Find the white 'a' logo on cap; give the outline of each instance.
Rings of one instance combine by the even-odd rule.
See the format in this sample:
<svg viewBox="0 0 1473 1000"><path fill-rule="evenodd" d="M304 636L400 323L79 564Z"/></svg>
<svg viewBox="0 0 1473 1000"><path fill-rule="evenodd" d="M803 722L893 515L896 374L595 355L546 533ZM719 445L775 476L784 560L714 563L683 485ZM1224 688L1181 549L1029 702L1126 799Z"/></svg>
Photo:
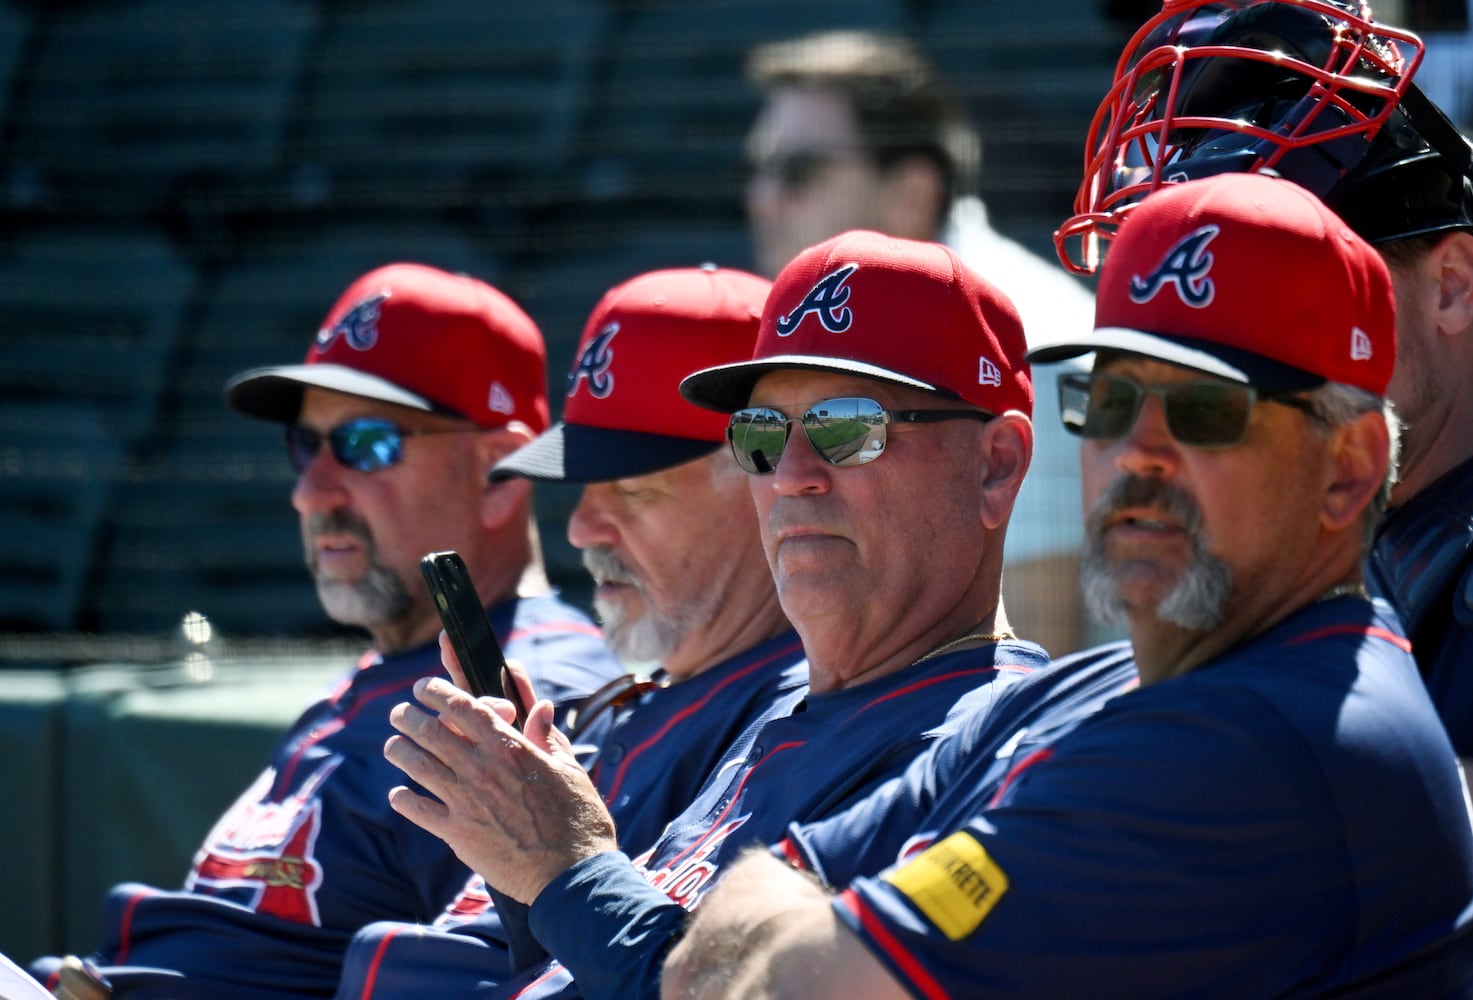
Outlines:
<svg viewBox="0 0 1473 1000"><path fill-rule="evenodd" d="M316 336L317 350L325 352L340 336L350 347L363 352L374 346L379 337L378 324L382 305L390 296L390 292L385 290L360 301L354 305L332 326L320 329Z"/></svg>
<svg viewBox="0 0 1473 1000"><path fill-rule="evenodd" d="M1353 327L1351 334L1350 355L1351 359L1356 361L1371 360L1373 353L1371 338L1367 333L1358 327Z"/></svg>
<svg viewBox="0 0 1473 1000"><path fill-rule="evenodd" d="M507 415L515 413L515 402L513 396L499 380L493 380L490 386L488 401L488 406L491 411Z"/></svg>
<svg viewBox="0 0 1473 1000"><path fill-rule="evenodd" d="M807 315L812 314L816 316L824 329L831 333L842 333L850 327L853 319L853 311L846 306L851 294L851 288L845 284L858 265L850 264L837 269L822 278L812 287L799 305L787 314L778 317L775 327L778 337L789 337L799 326Z"/></svg>
<svg viewBox="0 0 1473 1000"><path fill-rule="evenodd" d="M1001 386L1002 379L1001 372L998 366L986 357L979 357L979 364L978 385Z"/></svg>

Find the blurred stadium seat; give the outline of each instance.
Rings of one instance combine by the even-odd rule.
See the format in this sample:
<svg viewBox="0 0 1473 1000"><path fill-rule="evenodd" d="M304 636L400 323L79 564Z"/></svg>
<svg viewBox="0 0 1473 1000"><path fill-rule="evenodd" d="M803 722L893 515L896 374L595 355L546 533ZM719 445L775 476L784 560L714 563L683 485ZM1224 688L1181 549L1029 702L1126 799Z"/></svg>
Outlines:
<svg viewBox="0 0 1473 1000"><path fill-rule="evenodd" d="M196 274L165 235L149 227L90 224L36 226L22 230L0 253L0 302L5 303L5 329L0 341L0 393L13 400L86 402L99 408L117 441L130 447L153 432L171 355L178 345L183 315L196 287Z"/></svg>
<svg viewBox="0 0 1473 1000"><path fill-rule="evenodd" d="M205 6L190 0L132 0L50 7L40 25L38 51L12 121L8 162L10 199L20 207L83 215L138 215L168 208L172 199L201 193L227 203L242 198L279 166L284 130L318 9L308 0L213 0Z"/></svg>
<svg viewBox="0 0 1473 1000"><path fill-rule="evenodd" d="M592 56L607 41L608 7L602 0L539 0L533 3L479 3L462 0L347 0L334 4L320 49L314 58L293 152L300 171L325 174L326 198L337 205L390 202L430 207L488 200L518 204L538 198L566 163L570 142L589 90Z"/></svg>
<svg viewBox="0 0 1473 1000"><path fill-rule="evenodd" d="M85 588L92 570L103 519L124 470L124 456L105 413L91 405L6 399L0 402L0 531L0 632L70 632L80 628Z"/></svg>

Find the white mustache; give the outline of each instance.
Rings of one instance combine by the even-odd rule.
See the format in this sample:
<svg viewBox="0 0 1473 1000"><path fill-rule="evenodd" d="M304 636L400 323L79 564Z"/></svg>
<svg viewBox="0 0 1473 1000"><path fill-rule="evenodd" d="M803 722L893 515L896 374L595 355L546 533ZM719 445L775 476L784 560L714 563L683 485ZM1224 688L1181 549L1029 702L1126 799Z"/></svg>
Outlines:
<svg viewBox="0 0 1473 1000"><path fill-rule="evenodd" d="M640 584L628 567L607 547L598 546L582 550L582 561L586 570L597 584L613 583L630 585L639 588Z"/></svg>

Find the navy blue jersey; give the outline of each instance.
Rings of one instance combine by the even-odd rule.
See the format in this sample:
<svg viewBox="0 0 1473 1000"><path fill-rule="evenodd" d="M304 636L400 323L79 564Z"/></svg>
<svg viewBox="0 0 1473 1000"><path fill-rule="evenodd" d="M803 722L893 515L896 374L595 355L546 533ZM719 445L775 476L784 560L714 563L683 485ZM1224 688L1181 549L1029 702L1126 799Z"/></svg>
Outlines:
<svg viewBox="0 0 1473 1000"><path fill-rule="evenodd" d="M985 701L1049 662L1042 649L1031 643L1005 642L940 656L853 688L785 700L737 739L688 809L670 823L656 845L630 862L624 855L604 854L576 865L541 893L531 908L531 928L548 951L560 959L514 979L494 995L522 997L575 996L621 999L657 995L660 963L687 911L710 888L721 867L748 846L778 840L789 822L815 820L845 808L894 775L957 723L956 702L974 691L970 703Z"/></svg>
<svg viewBox="0 0 1473 1000"><path fill-rule="evenodd" d="M973 711L970 695L956 707L969 713L952 735L936 742L898 775L844 811L814 823L793 823L783 841L773 846L774 853L796 867L810 871L829 887L842 888L860 876L875 874L929 846L934 829L954 827L972 816L975 801L985 801L1001 788L1016 761L1026 758L1033 747L1050 744L1117 696L1138 686L1138 676L1129 644L1121 641L1056 661L1048 670L1038 671L1002 692L996 699L981 699ZM972 793L969 797L947 793L955 775L964 771Z"/></svg>
<svg viewBox="0 0 1473 1000"><path fill-rule="evenodd" d="M1190 672L1119 695L1051 742L1019 749L999 783L988 755L938 757L953 773L934 774L938 823L920 831L931 846L876 877L859 878L833 901L836 913L916 997L1318 997L1399 970L1366 996L1465 996L1473 966L1463 953L1473 908L1473 832L1457 763L1390 607L1346 596L1312 604L1256 639Z"/></svg>
<svg viewBox="0 0 1473 1000"><path fill-rule="evenodd" d="M168 891L137 884L114 886L104 902L104 943L94 958L121 995L220 999L333 995L344 951L353 932L375 919L429 920L465 882L468 872L444 843L391 810L386 793L407 779L383 757L383 745L394 732L387 719L391 707L412 697L412 685L423 676L444 676L437 642L415 650L388 657L370 653L320 701L308 708L274 749L268 767L218 821L197 853L182 890ZM509 657L526 664L539 695L554 700L563 711L622 671L590 619L554 596L506 601L491 608L492 624ZM42 959L31 970L43 979L55 971L55 960Z"/></svg>
<svg viewBox="0 0 1473 1000"><path fill-rule="evenodd" d="M705 778L727 747L774 703L803 694L808 671L798 637L791 630L679 683L651 688L619 710L601 748L592 776L616 823L621 846L630 853L650 846L668 821L694 798ZM513 971L498 910L492 909L484 882L477 874L429 928L382 921L360 930L348 948L337 997L352 1000L468 995L482 982L503 982Z"/></svg>
<svg viewBox="0 0 1473 1000"><path fill-rule="evenodd" d="M1432 699L1459 755L1473 759L1473 460L1453 469L1383 520L1369 562L1370 582L1395 605L1413 643L1413 650Z"/></svg>

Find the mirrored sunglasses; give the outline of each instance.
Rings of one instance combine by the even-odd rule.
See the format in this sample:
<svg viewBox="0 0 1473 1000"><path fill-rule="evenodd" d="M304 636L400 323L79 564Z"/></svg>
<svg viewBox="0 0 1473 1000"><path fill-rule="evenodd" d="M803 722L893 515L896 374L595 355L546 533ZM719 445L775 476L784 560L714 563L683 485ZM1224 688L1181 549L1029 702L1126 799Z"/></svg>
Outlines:
<svg viewBox="0 0 1473 1000"><path fill-rule="evenodd" d="M886 410L875 400L862 397L845 397L816 402L799 417L789 417L780 411L769 407L749 407L732 413L727 430L727 438L738 465L748 474L765 475L775 472L794 423L801 426L811 447L828 464L844 467L863 465L876 459L883 453L887 440L887 425L891 423L932 423L957 419L991 420L994 415L975 410Z"/></svg>
<svg viewBox="0 0 1473 1000"><path fill-rule="evenodd" d="M1312 406L1304 399L1268 392L1247 385L1216 380L1192 380L1158 386L1144 386L1128 377L1106 373L1068 373L1058 376L1060 414L1065 429L1085 439L1109 441L1125 437L1132 430L1147 395L1161 397L1168 431L1178 443L1201 449L1227 448L1243 442L1255 402L1276 402L1312 413Z"/></svg>
<svg viewBox="0 0 1473 1000"><path fill-rule="evenodd" d="M362 472L374 472L391 467L403 459L404 438L481 430L474 426L451 428L406 430L387 420L371 418L348 420L324 434L303 425L287 425L285 434L288 456L294 471L300 475L313 461L325 442L334 458L342 466Z"/></svg>

